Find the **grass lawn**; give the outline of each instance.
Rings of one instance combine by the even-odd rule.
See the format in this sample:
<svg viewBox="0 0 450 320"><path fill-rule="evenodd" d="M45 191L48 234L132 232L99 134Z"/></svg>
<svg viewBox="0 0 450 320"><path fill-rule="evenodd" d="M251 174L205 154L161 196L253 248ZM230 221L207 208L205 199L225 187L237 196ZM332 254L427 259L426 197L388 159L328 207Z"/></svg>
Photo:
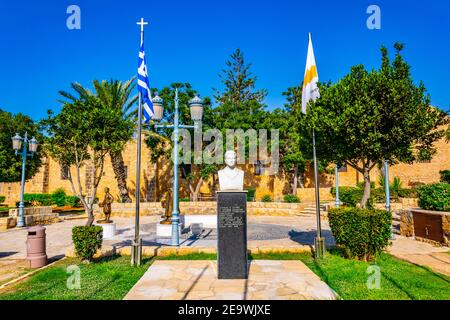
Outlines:
<svg viewBox="0 0 450 320"><path fill-rule="evenodd" d="M379 257L376 264L380 269L381 275L380 289L368 290L366 282L370 275L366 273L369 263L344 259L337 251L332 251L323 259L317 262L308 253L296 254L288 254L278 253L249 255L250 260L260 259L271 260L301 260L345 300L386 299L390 300L407 299L450 299L450 278L435 273L429 270L397 259L388 254L384 254ZM130 257L115 257L102 259L90 264L81 264L78 259L66 259L49 268L38 273L27 280L11 288L6 292L0 293L0 300L15 299L19 300L34 299L68 299L75 300L84 299L97 300L122 299L125 295L145 272L155 259L145 259L143 265L134 269L130 265ZM76 265L80 267L81 277L81 290L68 290L66 284L69 275L66 271L69 265ZM195 253L183 256L177 256L157 257L162 260L216 260L216 254Z"/></svg>
<svg viewBox="0 0 450 320"><path fill-rule="evenodd" d="M87 264L80 263L80 260L74 258L66 259L47 269L42 270L27 280L0 294L0 300L90 300L121 300L132 287L142 276L148 268L153 260L144 258L143 265L134 269L130 265L130 257L121 257L117 256L112 258L106 258ZM67 273L67 266L76 265L80 268L81 284L81 290L69 290L67 287L67 281L71 274Z"/></svg>
<svg viewBox="0 0 450 320"><path fill-rule="evenodd" d="M418 266L412 264L398 259L388 254L384 253L377 259L376 263L372 263L380 268L381 276L380 289L375 289L369 290L366 283L370 274L367 273L367 269L371 264L366 262L349 260L345 259L336 251L332 251L331 253L327 253L326 257L320 261L316 262L309 255L302 255L301 260L324 281L339 294L342 299L349 300L450 300L450 278L443 275L437 274L427 268Z"/></svg>

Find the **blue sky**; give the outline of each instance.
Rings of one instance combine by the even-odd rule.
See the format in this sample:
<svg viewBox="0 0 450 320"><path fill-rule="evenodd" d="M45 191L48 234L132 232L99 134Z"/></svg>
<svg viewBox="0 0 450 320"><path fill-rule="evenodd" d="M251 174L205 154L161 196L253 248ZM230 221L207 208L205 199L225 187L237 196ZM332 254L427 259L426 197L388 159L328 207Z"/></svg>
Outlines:
<svg viewBox="0 0 450 320"><path fill-rule="evenodd" d="M150 22L145 35L147 59L152 87L160 87L177 81L190 82L203 96L212 94L212 87L221 87L218 75L230 53L240 47L258 79L257 85L270 91L265 103L271 108L280 107L285 103L282 93L287 87L300 84L304 73L307 45L307 32L312 32L320 81L336 80L348 73L350 66L361 63L369 68L378 67L380 60L379 48L383 44L391 47L396 40L406 44L404 55L411 65L415 81L423 80L432 98L432 103L446 110L450 109L449 75L450 71L450 0L402 1L383 0L303 1L298 0L220 1L207 0L177 1L130 0L124 1L98 0L40 1L1 1L0 10L0 108L13 112L23 112L37 119L44 117L48 108L58 110L58 90L68 90L70 83L77 81L89 87L92 79L128 79L136 73L139 38L139 29L135 22L142 16ZM366 27L367 7L375 3L381 8L382 30L370 30ZM68 30L66 26L67 6L75 4L81 8L81 30Z"/></svg>

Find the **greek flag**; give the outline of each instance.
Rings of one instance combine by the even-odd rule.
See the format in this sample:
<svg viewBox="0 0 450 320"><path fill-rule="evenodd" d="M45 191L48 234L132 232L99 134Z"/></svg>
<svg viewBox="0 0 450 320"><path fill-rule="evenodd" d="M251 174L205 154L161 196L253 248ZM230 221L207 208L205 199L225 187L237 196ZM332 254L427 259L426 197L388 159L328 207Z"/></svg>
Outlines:
<svg viewBox="0 0 450 320"><path fill-rule="evenodd" d="M147 70L145 57L144 44L142 39L141 43L139 55L138 80L138 90L141 94L141 98L143 111L144 123L149 123L154 113L153 105L151 99L151 95Z"/></svg>

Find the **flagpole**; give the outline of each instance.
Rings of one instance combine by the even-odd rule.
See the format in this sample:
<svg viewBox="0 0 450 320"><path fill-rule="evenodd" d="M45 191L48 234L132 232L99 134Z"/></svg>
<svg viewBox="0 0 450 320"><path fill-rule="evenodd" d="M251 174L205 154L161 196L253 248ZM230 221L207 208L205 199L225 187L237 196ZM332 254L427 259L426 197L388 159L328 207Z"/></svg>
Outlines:
<svg viewBox="0 0 450 320"><path fill-rule="evenodd" d="M316 152L316 144L315 131L313 128L312 132L313 148L314 176L315 182L315 196L316 212L317 228L317 232L315 240L315 258L320 258L324 256L325 252L325 244L324 239L322 236L321 224L320 207L320 194L319 185L318 166Z"/></svg>
<svg viewBox="0 0 450 320"><path fill-rule="evenodd" d="M131 254L132 258L131 262L133 266L138 266L141 264L142 250L142 240L140 237L140 184L141 158L141 144L142 122L142 95L139 90L138 117L137 147L136 166L136 172L135 205L135 236L132 247L132 252ZM137 23L141 27L140 36L141 44L143 43L144 35L144 25L147 24L142 17L141 21Z"/></svg>

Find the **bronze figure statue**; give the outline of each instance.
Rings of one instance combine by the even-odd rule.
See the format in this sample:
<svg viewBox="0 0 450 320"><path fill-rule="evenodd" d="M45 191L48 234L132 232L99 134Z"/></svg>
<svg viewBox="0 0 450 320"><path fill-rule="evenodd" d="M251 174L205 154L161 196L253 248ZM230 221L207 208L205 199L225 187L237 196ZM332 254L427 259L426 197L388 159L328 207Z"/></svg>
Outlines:
<svg viewBox="0 0 450 320"><path fill-rule="evenodd" d="M112 211L112 206L111 206L114 201L114 199L112 195L110 194L110 190L107 186L105 189L105 195L104 199L99 205L102 209L103 207L103 212L105 216L105 219L98 222L103 223L112 223L112 221L110 219L110 218Z"/></svg>
<svg viewBox="0 0 450 320"><path fill-rule="evenodd" d="M160 217L164 219L159 223L164 224L172 224L171 218L172 220L173 204L173 196L172 191L170 188L167 193L162 197L161 202L162 206L164 209L164 214Z"/></svg>

